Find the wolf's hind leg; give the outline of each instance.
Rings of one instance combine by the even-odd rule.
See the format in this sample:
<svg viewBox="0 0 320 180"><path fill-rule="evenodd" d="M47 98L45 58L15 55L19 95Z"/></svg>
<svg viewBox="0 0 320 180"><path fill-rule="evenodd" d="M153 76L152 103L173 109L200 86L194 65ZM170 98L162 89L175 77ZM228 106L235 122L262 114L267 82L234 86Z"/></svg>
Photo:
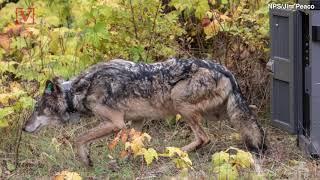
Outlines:
<svg viewBox="0 0 320 180"><path fill-rule="evenodd" d="M125 125L123 117L123 113L117 111L111 110L109 108L102 105L98 105L93 108L93 110L94 114L101 118L104 122L103 122L99 125L96 127L91 129L87 132L79 136L76 140L76 146L78 150L78 153L82 161L87 165L92 165L88 152L86 145L87 144L99 138L106 136L112 132L112 131L116 131L121 129L125 127Z"/></svg>
<svg viewBox="0 0 320 180"><path fill-rule="evenodd" d="M202 116L197 114L190 115L182 113L182 116L185 117L186 121L191 128L195 136L195 140L189 144L181 148L184 151L191 151L201 147L209 143L210 142L209 138L203 129L201 124Z"/></svg>

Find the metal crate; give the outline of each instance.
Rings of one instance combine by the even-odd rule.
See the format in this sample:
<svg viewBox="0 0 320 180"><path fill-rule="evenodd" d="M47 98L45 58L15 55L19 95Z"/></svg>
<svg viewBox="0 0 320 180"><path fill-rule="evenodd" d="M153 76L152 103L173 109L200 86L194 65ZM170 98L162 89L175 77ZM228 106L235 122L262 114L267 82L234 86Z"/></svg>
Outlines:
<svg viewBox="0 0 320 180"><path fill-rule="evenodd" d="M270 9L270 25L271 49L270 60L268 64L271 68L273 73L272 80L271 95L271 104L272 124L289 132L298 135L298 145L307 152L314 156L320 156L320 10L275 9ZM311 3L311 1L304 1L301 3ZM319 7L314 9L320 9Z"/></svg>

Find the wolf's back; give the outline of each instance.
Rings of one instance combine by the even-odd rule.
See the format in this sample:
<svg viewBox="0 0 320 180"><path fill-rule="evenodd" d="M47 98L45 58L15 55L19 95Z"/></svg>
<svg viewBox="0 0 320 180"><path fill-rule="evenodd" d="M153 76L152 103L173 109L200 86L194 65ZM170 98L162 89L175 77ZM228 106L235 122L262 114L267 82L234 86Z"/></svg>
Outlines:
<svg viewBox="0 0 320 180"><path fill-rule="evenodd" d="M212 77L218 82L222 75L229 79L232 86L232 93L238 106L241 110L249 112L250 110L241 92L241 90L233 74L223 66L211 61L192 59L170 59L166 61L150 64L138 63L117 59L104 63L100 63L91 67L76 78L73 82L75 89L75 91L85 91L89 88L104 81L107 81L104 85L108 91L109 97L113 97L107 101L114 102L120 99L131 97L136 97L140 96L145 98L153 96L157 91L168 92L178 83L183 80L190 78L201 68L209 69L212 73Z"/></svg>

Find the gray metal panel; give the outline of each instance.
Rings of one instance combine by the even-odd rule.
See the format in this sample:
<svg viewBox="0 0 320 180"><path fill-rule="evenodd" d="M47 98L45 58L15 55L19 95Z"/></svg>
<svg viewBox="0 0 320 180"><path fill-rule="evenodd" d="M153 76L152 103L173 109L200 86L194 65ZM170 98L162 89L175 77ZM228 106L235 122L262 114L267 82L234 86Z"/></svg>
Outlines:
<svg viewBox="0 0 320 180"><path fill-rule="evenodd" d="M289 33L289 17L288 19L289 14L287 13L281 13L273 12L272 15L271 19L273 27L271 28L272 38L277 42L272 44L272 49L271 54L272 58L277 59L281 60L279 61L285 60L289 60L289 36L288 31Z"/></svg>
<svg viewBox="0 0 320 180"><path fill-rule="evenodd" d="M296 47L296 43L297 39L295 27L297 22L296 11L289 10L285 9L271 9L270 12L270 16L271 50L271 55L270 59L273 61L273 72L271 105L272 121L275 126L282 128L292 133L296 133L297 121L295 115L295 109L294 102L295 104L294 77L294 64L297 60L296 53L297 55Z"/></svg>
<svg viewBox="0 0 320 180"><path fill-rule="evenodd" d="M288 93L290 90L289 84L288 82L275 79L273 81L273 87L272 91L274 102L275 102L272 107L273 112L273 119L274 121L278 121L278 123L281 123L283 127L284 126L289 123L290 123L289 118L290 120L290 110L289 106L290 98L290 94ZM274 101L276 100L281 100L279 101Z"/></svg>
<svg viewBox="0 0 320 180"><path fill-rule="evenodd" d="M316 154L320 155L320 41L314 41L310 40L310 67L311 71L310 73L311 77L310 84L311 88L309 94L310 92L310 135L311 145L313 150L316 151ZM311 36L312 36L312 26L320 26L320 11L318 10L316 11L312 11L312 13L310 13L310 24L309 22L310 27L309 28Z"/></svg>

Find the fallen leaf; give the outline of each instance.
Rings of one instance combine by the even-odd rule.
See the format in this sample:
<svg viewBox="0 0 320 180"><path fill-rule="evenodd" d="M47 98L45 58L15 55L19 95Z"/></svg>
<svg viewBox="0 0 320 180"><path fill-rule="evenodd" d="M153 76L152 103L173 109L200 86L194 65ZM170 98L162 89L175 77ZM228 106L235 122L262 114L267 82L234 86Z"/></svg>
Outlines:
<svg viewBox="0 0 320 180"><path fill-rule="evenodd" d="M125 150L123 150L122 152L121 150L120 157L120 158L125 159L129 154L129 152Z"/></svg>
<svg viewBox="0 0 320 180"><path fill-rule="evenodd" d="M212 156L212 163L214 167L219 166L225 163L228 163L230 158L230 155L228 153L221 151L222 152L214 153Z"/></svg>
<svg viewBox="0 0 320 180"><path fill-rule="evenodd" d="M12 171L14 171L16 168L16 166L12 163L9 161L6 162L7 170Z"/></svg>
<svg viewBox="0 0 320 180"><path fill-rule="evenodd" d="M131 150L134 155L134 157L138 156L143 154L143 149L145 149L144 146L144 142L145 140L149 141L151 140L151 136L146 133L141 134L141 133L134 130L130 132L130 134L132 137L132 141L130 142L126 142L125 144L125 148L126 150L130 147Z"/></svg>
<svg viewBox="0 0 320 180"><path fill-rule="evenodd" d="M144 151L143 153L145 161L146 161L147 165L150 165L153 161L154 159L158 159L158 154L155 149L151 148L148 148L150 149Z"/></svg>
<svg viewBox="0 0 320 180"><path fill-rule="evenodd" d="M122 143L123 143L127 142L128 138L128 134L126 129L122 129L124 130L121 130L121 139Z"/></svg>
<svg viewBox="0 0 320 180"><path fill-rule="evenodd" d="M177 114L175 118L176 122L177 122L182 119L182 116L179 114Z"/></svg>
<svg viewBox="0 0 320 180"><path fill-rule="evenodd" d="M118 132L116 136L112 141L112 142L108 144L109 151L110 150L114 150L114 149L117 145L120 139L121 133L120 135L121 132L122 131Z"/></svg>
<svg viewBox="0 0 320 180"><path fill-rule="evenodd" d="M234 163L237 165L241 166L243 168L248 168L252 167L253 163L254 163L253 158L251 153L240 150L239 150L236 156L235 155Z"/></svg>
<svg viewBox="0 0 320 180"><path fill-rule="evenodd" d="M166 147L166 152L162 154L159 154L159 156L166 157L171 157L171 158L177 155L178 157L173 159L174 164L175 162L176 167L181 169L186 168L191 168L192 164L192 162L189 157L187 153L183 151L179 148L175 147Z"/></svg>
<svg viewBox="0 0 320 180"><path fill-rule="evenodd" d="M136 131L133 127L130 131L129 136L131 139L135 139L141 136L142 133L138 131Z"/></svg>
<svg viewBox="0 0 320 180"><path fill-rule="evenodd" d="M63 171L59 173L54 177L54 180L82 180L82 177L77 173L75 172Z"/></svg>
<svg viewBox="0 0 320 180"><path fill-rule="evenodd" d="M9 126L8 121L4 119L0 119L0 128L4 128Z"/></svg>
<svg viewBox="0 0 320 180"><path fill-rule="evenodd" d="M188 168L190 166L186 163L184 163L186 162L179 158L174 158L172 161L174 162L177 168L182 169Z"/></svg>
<svg viewBox="0 0 320 180"><path fill-rule="evenodd" d="M230 164L229 163L225 163L225 164L220 165L222 166L215 167L213 171L218 175L216 176L218 180L234 180L238 179L239 175L237 169Z"/></svg>
<svg viewBox="0 0 320 180"><path fill-rule="evenodd" d="M230 156L230 163L243 168L249 168L253 165L254 161L251 153L250 152L246 152L240 149L232 147L230 147L224 152L236 152L235 154Z"/></svg>
<svg viewBox="0 0 320 180"><path fill-rule="evenodd" d="M241 137L239 133L231 133L230 138L231 140L240 141L241 139Z"/></svg>
<svg viewBox="0 0 320 180"><path fill-rule="evenodd" d="M205 35L206 33L206 39L208 39L216 35L217 35L220 30L220 25L219 23L216 19L213 21L208 25L203 28L204 30Z"/></svg>
<svg viewBox="0 0 320 180"><path fill-rule="evenodd" d="M187 155L187 153L183 151L179 148L175 147L166 147L166 149L165 153L161 154L161 156L166 157L172 157L177 154L179 156Z"/></svg>

